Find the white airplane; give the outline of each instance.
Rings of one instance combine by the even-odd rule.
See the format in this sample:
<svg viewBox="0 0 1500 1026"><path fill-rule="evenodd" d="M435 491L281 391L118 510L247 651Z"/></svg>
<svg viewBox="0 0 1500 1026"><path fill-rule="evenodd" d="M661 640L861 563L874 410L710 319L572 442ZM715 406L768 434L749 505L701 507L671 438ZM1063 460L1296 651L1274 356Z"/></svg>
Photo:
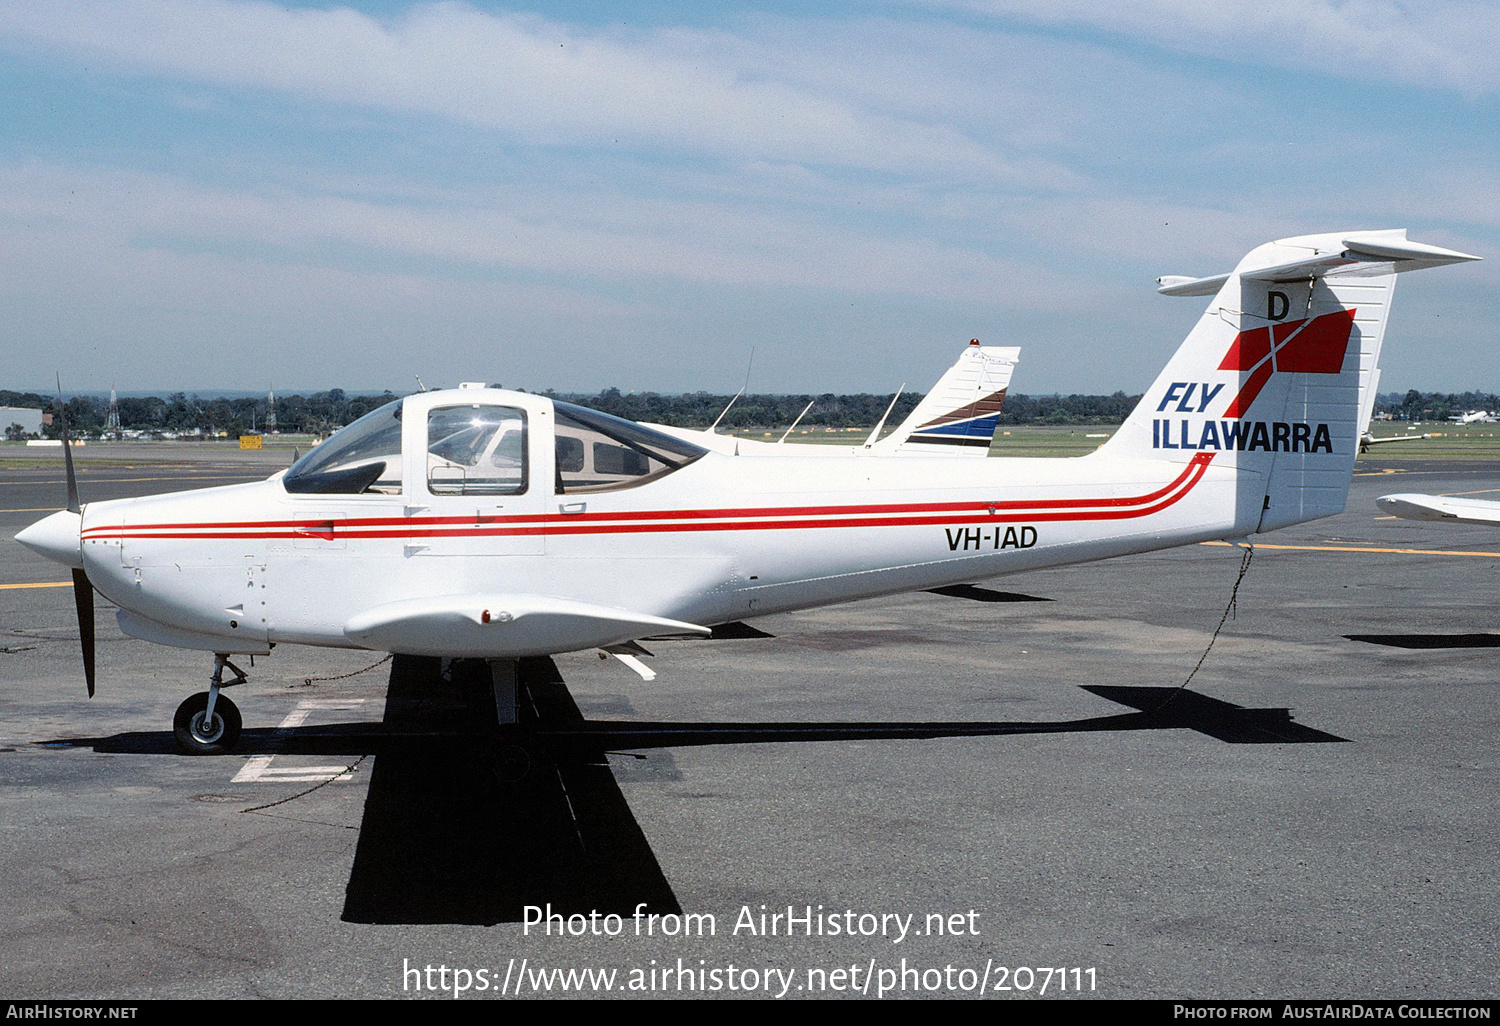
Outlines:
<svg viewBox="0 0 1500 1026"><path fill-rule="evenodd" d="M879 438L886 417L882 417L864 443L852 446L787 441L791 428L775 443L719 435L712 430L701 431L656 424L646 425L708 449L729 455L797 455L823 457L960 455L986 457L999 424L999 417L1014 369L1019 359L1020 348L984 346L972 339L958 358L901 424L886 438Z"/></svg>
<svg viewBox="0 0 1500 1026"><path fill-rule="evenodd" d="M1400 436L1391 436L1375 437L1372 432L1366 431L1361 434L1360 441L1360 453L1366 452L1375 445L1406 441L1429 440L1432 436L1426 433L1420 434L1411 434Z"/></svg>
<svg viewBox="0 0 1500 1026"><path fill-rule="evenodd" d="M19 533L20 543L72 569L89 692L94 693L93 590L117 605L120 628L133 637L215 654L212 684L180 705L173 728L185 751L215 754L233 747L241 716L220 689L243 679L228 657L299 644L490 660L499 719L514 723L518 660L672 634L701 636L722 622L1267 531L1342 511L1359 441L1363 390L1370 387L1385 332L1395 273L1477 258L1405 240L1405 231L1363 231L1286 239L1257 247L1225 275L1159 280L1163 294L1214 296L1207 310L1120 430L1097 451L1078 458L893 459L730 456L639 425L536 395L475 386L409 395L360 418L279 474L261 482L80 505L67 445L68 506Z"/></svg>
<svg viewBox="0 0 1500 1026"><path fill-rule="evenodd" d="M1366 453L1372 446L1394 442L1430 439L1430 434L1410 434L1402 436L1375 437L1370 427L1373 418L1374 406L1377 398L1380 370L1377 366L1374 372L1369 388L1363 392L1359 452Z"/></svg>
<svg viewBox="0 0 1500 1026"><path fill-rule="evenodd" d="M1447 420L1463 425L1474 423L1494 423L1497 417L1489 411L1483 410L1473 410L1450 416Z"/></svg>

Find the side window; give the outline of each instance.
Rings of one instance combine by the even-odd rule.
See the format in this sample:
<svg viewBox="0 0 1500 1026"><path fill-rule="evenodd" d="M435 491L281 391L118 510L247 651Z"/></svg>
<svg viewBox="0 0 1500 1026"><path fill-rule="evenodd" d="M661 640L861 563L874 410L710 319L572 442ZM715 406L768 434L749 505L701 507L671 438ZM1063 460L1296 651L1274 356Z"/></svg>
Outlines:
<svg viewBox="0 0 1500 1026"><path fill-rule="evenodd" d="M648 475L650 469L649 461L646 456L622 445L602 442L595 442L593 446L594 466L597 472L604 476L637 477Z"/></svg>
<svg viewBox="0 0 1500 1026"><path fill-rule="evenodd" d="M700 458L707 450L671 436L626 420L554 400L556 431L556 490L558 494L607 491L630 487L660 478Z"/></svg>
<svg viewBox="0 0 1500 1026"><path fill-rule="evenodd" d="M557 468L559 472L574 473L582 472L584 468L584 446L581 439L559 434L556 440Z"/></svg>
<svg viewBox="0 0 1500 1026"><path fill-rule="evenodd" d="M429 492L435 495L506 495L523 493L527 486L526 418L524 411L508 407L476 404L432 409L428 415L427 478Z"/></svg>

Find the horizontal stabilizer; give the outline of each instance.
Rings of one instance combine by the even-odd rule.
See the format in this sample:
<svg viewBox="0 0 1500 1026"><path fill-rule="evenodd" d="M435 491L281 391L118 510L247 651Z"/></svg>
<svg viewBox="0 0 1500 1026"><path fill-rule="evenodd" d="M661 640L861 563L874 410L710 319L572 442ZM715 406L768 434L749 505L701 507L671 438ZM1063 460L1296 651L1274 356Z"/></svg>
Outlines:
<svg viewBox="0 0 1500 1026"><path fill-rule="evenodd" d="M546 596L488 593L409 599L380 605L355 616L346 623L343 632L350 641L366 648L412 655L487 658L515 658L614 645L645 636L678 635L709 636L711 629L685 622L589 603Z"/></svg>
<svg viewBox="0 0 1500 1026"><path fill-rule="evenodd" d="M1169 275L1157 278L1159 294L1176 297L1191 297L1215 295L1229 278L1229 273L1202 278L1196 278L1189 276Z"/></svg>
<svg viewBox="0 0 1500 1026"><path fill-rule="evenodd" d="M1373 276L1479 260L1478 256L1407 240L1404 229L1351 233L1339 239L1338 244L1307 247L1305 256L1291 261L1284 260L1264 266L1242 265L1233 272L1249 280L1284 283L1333 276ZM1157 278L1158 292L1163 295L1178 297L1215 295L1232 275L1223 274L1204 278L1172 275Z"/></svg>
<svg viewBox="0 0 1500 1026"><path fill-rule="evenodd" d="M1388 514L1411 520L1434 521L1438 520L1491 525L1500 524L1500 502L1420 494L1397 494L1384 496L1376 500L1378 508Z"/></svg>
<svg viewBox="0 0 1500 1026"><path fill-rule="evenodd" d="M1403 237L1396 239L1380 237L1380 232L1367 235L1352 236L1344 240L1345 246L1351 251L1363 256L1396 261L1418 260L1431 262L1431 266L1450 263L1481 260L1480 257L1407 240Z"/></svg>

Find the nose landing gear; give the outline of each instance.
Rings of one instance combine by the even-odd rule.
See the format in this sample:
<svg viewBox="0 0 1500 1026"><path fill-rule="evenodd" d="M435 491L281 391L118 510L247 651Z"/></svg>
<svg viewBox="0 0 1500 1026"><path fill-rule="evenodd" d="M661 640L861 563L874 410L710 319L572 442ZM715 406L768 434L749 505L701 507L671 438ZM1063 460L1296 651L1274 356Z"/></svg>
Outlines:
<svg viewBox="0 0 1500 1026"><path fill-rule="evenodd" d="M242 727L242 718L234 703L220 694L220 689L245 682L248 677L223 654L216 654L214 672L211 678L209 691L192 695L177 708L173 723L174 736L181 750L191 755L215 755L230 751L238 741ZM234 671L235 677L227 682L222 679L225 666Z"/></svg>

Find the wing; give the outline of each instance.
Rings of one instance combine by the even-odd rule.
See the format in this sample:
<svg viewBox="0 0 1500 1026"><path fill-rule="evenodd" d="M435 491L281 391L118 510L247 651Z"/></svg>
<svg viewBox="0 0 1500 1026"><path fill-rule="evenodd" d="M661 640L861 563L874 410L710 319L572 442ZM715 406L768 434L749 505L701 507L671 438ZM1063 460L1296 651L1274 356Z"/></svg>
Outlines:
<svg viewBox="0 0 1500 1026"><path fill-rule="evenodd" d="M1435 521L1439 520L1492 525L1500 524L1500 502L1420 494L1397 494L1384 496L1376 500L1378 508L1387 513L1409 520Z"/></svg>
<svg viewBox="0 0 1500 1026"><path fill-rule="evenodd" d="M710 628L667 618L584 602L537 595L486 593L408 599L376 606L350 619L344 626L345 637L361 647L404 654L500 658L546 655L616 644L647 636L674 635L709 636Z"/></svg>

